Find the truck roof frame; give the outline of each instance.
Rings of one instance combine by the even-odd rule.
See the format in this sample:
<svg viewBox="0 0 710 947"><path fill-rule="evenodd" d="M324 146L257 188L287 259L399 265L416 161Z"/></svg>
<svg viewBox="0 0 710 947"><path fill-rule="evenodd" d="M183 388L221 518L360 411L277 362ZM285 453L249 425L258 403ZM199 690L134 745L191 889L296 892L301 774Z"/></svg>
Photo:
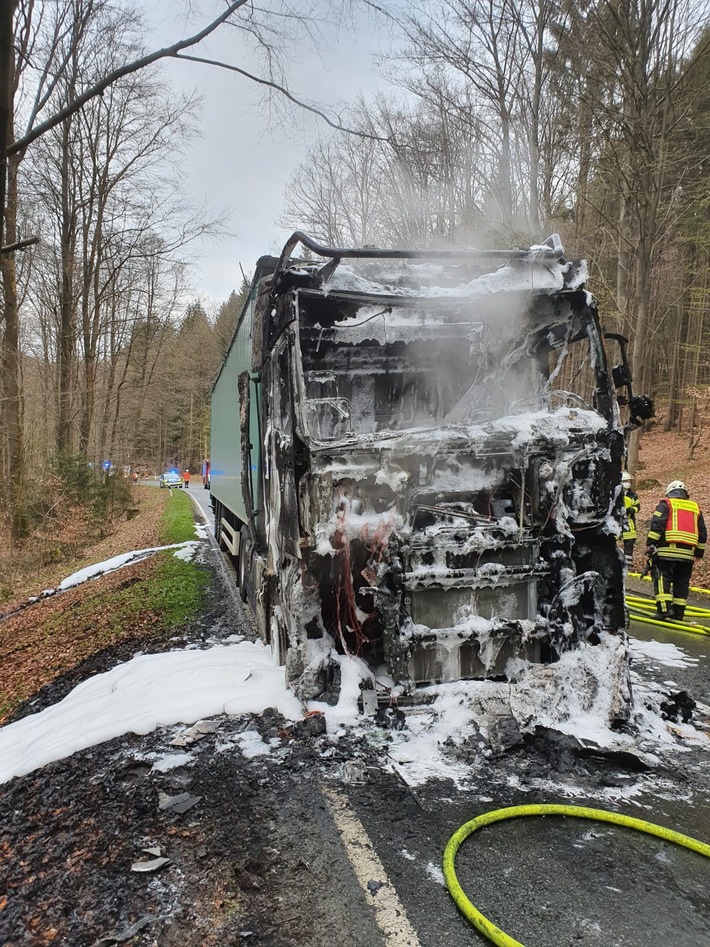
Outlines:
<svg viewBox="0 0 710 947"><path fill-rule="evenodd" d="M443 248L421 249L381 248L370 246L357 248L335 247L320 244L302 231L295 231L287 241L284 246L274 273L275 280L288 266L294 249L300 244L322 257L330 259L332 263L326 264L329 272L333 272L342 259L405 259L505 261L517 260L543 261L557 261L564 258L564 249L558 234L552 234L542 244L535 248L512 250L480 250L473 248Z"/></svg>

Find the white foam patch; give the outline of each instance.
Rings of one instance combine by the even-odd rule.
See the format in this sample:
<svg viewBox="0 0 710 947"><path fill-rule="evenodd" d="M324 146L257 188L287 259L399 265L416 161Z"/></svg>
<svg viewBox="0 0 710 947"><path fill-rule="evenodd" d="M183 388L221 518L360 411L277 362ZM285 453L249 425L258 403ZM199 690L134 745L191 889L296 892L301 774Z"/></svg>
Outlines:
<svg viewBox="0 0 710 947"><path fill-rule="evenodd" d="M196 541L184 544L183 548L179 549L174 553L174 557L184 561L191 561L194 557L199 545L200 544Z"/></svg>
<svg viewBox="0 0 710 947"><path fill-rule="evenodd" d="M145 734L160 726L189 723L218 714L260 713L272 706L290 721L303 716L301 704L285 687L283 669L276 666L270 651L262 643L246 642L203 650L186 650L141 656L80 684L58 704L0 729L0 782L22 775L81 750L127 733Z"/></svg>
<svg viewBox="0 0 710 947"><path fill-rule="evenodd" d="M188 753L171 753L158 758L153 764L152 769L153 772L165 772L190 764L193 760L193 756Z"/></svg>
<svg viewBox="0 0 710 947"><path fill-rule="evenodd" d="M426 867L426 874L433 882L443 887L446 887L446 883L444 877L442 868L437 863L429 862Z"/></svg>
<svg viewBox="0 0 710 947"><path fill-rule="evenodd" d="M669 667L682 668L692 667L699 664L699 659L688 655L684 650L672 643L664 642L659 642L655 640L642 640L631 637L630 642L631 651L634 657L644 661L653 662Z"/></svg>
<svg viewBox="0 0 710 947"><path fill-rule="evenodd" d="M115 571L134 561L139 561L163 550L191 548L198 544L194 540L160 547L152 547L121 554L104 561L90 565L72 574L60 582L58 590L63 591L81 584L95 577Z"/></svg>
<svg viewBox="0 0 710 947"><path fill-rule="evenodd" d="M246 731L236 736L235 741L239 746L244 757L251 758L268 754L271 752L272 748L269 744L265 743L259 733L255 731Z"/></svg>

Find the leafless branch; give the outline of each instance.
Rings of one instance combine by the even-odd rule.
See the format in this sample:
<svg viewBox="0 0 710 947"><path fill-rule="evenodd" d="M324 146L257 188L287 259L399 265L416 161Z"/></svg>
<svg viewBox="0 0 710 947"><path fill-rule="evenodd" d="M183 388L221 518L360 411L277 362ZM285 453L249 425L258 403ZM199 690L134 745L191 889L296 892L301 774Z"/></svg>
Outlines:
<svg viewBox="0 0 710 947"><path fill-rule="evenodd" d="M164 58L177 57L179 51L196 45L208 36L238 9L247 3L247 0L234 0L223 13L197 33L168 47L152 52L108 73L102 80L88 88L65 107L15 141L8 149L7 154L11 155L22 151L30 144L42 135L59 124L66 118L77 112L85 104L118 80Z"/></svg>
<svg viewBox="0 0 710 947"><path fill-rule="evenodd" d="M28 248L28 247L39 243L40 238L36 236L19 241L12 244L0 247L0 254L5 254Z"/></svg>
<svg viewBox="0 0 710 947"><path fill-rule="evenodd" d="M295 97L289 90L279 83L256 76L247 71L233 65L217 61L190 55L176 55L175 58L219 67L236 73L256 83L270 88L278 92L299 107L321 118L331 127L338 131L381 142L387 142L388 139L360 130L353 129L333 120L321 110Z"/></svg>

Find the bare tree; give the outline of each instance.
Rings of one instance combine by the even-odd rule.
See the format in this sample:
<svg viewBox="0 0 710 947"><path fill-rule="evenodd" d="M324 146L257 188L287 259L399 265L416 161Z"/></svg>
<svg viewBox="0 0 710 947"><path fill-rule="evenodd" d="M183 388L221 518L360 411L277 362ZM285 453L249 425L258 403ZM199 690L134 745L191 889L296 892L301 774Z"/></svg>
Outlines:
<svg viewBox="0 0 710 947"><path fill-rule="evenodd" d="M28 145L72 115L120 79L155 62L200 42L244 4L246 0L236 0L207 26L193 36L149 55L140 57L112 71L72 97L70 102L41 122L40 115L51 107L56 86L66 69L101 0L69 0L65 3L43 5L38 11L30 0L14 0L2 4L0 40L0 114L2 133L0 140L0 270L3 284L4 328L2 351L4 390L3 404L7 442L6 477L8 506L12 513L13 536L19 536L22 531L21 515L25 464L22 427L20 332L14 247L18 245L17 218L19 167ZM33 94L29 102L24 134L15 137L14 104L22 78L26 75L28 63L40 62L34 77Z"/></svg>
<svg viewBox="0 0 710 947"><path fill-rule="evenodd" d="M678 156L671 147L673 136L687 106L686 93L691 50L699 36L701 20L691 0L637 0L621 5L604 0L588 10L586 26L595 37L606 77L604 93L594 104L606 131L599 169L618 198L619 274L617 280L617 299L621 310L628 309L633 338L632 371L637 384L644 389L651 382L649 348L654 324L652 302L654 261L663 236L667 236L668 224L663 215L673 207L669 192L676 184L673 168ZM638 458L638 436L632 438L629 465L633 471Z"/></svg>
<svg viewBox="0 0 710 947"><path fill-rule="evenodd" d="M58 0L52 4L35 5L33 0L11 0L1 5L0 64L0 242L5 324L3 338L4 416L7 445L5 475L15 537L21 532L22 487L24 474L20 373L21 369L15 250L36 240L19 240L17 214L20 164L29 146L55 129L64 127L66 149L70 148L68 129L74 116L120 82L160 60L178 57L228 22L259 51L266 66L266 75L259 76L233 64L215 62L262 84L341 127L313 104L303 103L287 89L277 68L276 43L287 28L291 33L306 20L299 8L284 0L280 8L257 12L243 0L225 3L221 12L195 34L158 50L106 65L106 71L87 77L71 68L90 39L90 26L103 11L122 8L118 0ZM63 395L60 417L60 444L68 443L68 417L72 409L66 394L71 382L71 353L74 343L70 317L71 302L76 292L73 277L67 272L63 291L66 302L62 332L60 376ZM70 260L77 237L69 193L69 166L66 170L65 260ZM83 440L87 442L92 409L89 384L85 392ZM91 354L95 327L90 319L83 323L84 352ZM23 132L15 134L17 117L22 115ZM59 86L68 76L73 78L59 95ZM21 101L15 101L21 87L24 94Z"/></svg>

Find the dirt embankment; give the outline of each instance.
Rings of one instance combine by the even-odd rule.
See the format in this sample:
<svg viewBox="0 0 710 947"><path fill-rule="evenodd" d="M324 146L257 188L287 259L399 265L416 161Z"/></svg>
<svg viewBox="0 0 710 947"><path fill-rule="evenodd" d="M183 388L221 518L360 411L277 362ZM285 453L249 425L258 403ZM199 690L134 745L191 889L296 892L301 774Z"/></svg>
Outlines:
<svg viewBox="0 0 710 947"><path fill-rule="evenodd" d="M60 563L41 564L35 574L18 574L14 596L0 610L5 617L0 623L0 725L20 713L38 709L41 702L31 700L44 687L61 678L63 682L62 695L86 676L108 669L119 661L130 658L136 650L150 651L160 647L166 630L163 613L153 597L147 593L161 563L155 558L129 565L116 572L104 575L62 593L43 597L28 606L28 596L37 596L45 590L55 589L64 578L81 569L123 553L160 545L160 525L169 499L168 492L148 487L136 487L133 516L117 524L111 536L84 548L82 555Z"/></svg>
<svg viewBox="0 0 710 947"><path fill-rule="evenodd" d="M0 608L0 613L6 613L29 596L34 595L44 589L55 588L63 578L87 566L131 550L158 545L159 526L169 498L167 491L137 484L132 488L133 504L129 511L111 524L109 534L97 539L95 527L86 511L78 507L61 510L51 524L37 534L13 547L6 539L0 552L0 565L5 595Z"/></svg>

